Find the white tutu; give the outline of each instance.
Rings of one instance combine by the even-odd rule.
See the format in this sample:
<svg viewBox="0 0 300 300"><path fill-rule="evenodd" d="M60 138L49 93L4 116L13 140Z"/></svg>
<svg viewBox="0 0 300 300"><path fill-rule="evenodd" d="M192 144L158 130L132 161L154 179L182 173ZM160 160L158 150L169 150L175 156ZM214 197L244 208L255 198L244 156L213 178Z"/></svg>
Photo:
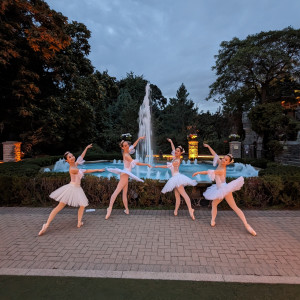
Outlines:
<svg viewBox="0 0 300 300"><path fill-rule="evenodd" d="M106 168L107 171L120 175L121 174L126 174L128 175L133 179L137 181L143 182L145 181L136 176L132 173L129 171L125 169L113 168Z"/></svg>
<svg viewBox="0 0 300 300"><path fill-rule="evenodd" d="M223 199L228 193L240 190L244 183L244 179L242 176L234 180L227 184L228 183L222 183L220 188L216 186L218 185L214 184L208 188L207 189L203 194L204 197L208 200Z"/></svg>
<svg viewBox="0 0 300 300"><path fill-rule="evenodd" d="M193 180L186 176L180 173L177 173L169 179L163 188L161 192L164 193L172 191L174 188L179 187L182 185L184 186L188 185L195 186L197 185L197 181L195 180Z"/></svg>
<svg viewBox="0 0 300 300"><path fill-rule="evenodd" d="M72 183L63 186L52 192L49 197L55 200L66 204L70 206L78 207L79 206L84 206L84 207L88 206L88 200L83 190L80 185Z"/></svg>

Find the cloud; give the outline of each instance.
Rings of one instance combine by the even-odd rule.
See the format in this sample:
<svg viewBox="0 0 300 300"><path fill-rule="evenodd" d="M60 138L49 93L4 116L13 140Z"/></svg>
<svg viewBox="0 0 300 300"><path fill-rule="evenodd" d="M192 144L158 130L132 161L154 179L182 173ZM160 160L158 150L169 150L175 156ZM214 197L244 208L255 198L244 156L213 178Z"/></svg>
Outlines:
<svg viewBox="0 0 300 300"><path fill-rule="evenodd" d="M71 1L53 0L47 0L50 7L61 12L70 19L84 23L92 33L90 58L93 64L98 71L108 70L109 74L120 79L126 76L128 72L132 71L137 75L141 75L161 89L165 97L174 97L179 86L184 83L192 99L201 109L215 111L220 104L204 101L209 92L209 85L214 82L215 76L211 68L215 62L214 57L218 52L220 43L225 40L230 40L234 37L244 38L248 35L264 31L282 29L290 25L298 29L300 24L298 15L299 9L298 0L289 0L275 4L270 0L259 0L245 1L229 0L225 1L219 0L204 1L192 0L181 1L177 0L146 0L142 1L126 0L75 0Z"/></svg>

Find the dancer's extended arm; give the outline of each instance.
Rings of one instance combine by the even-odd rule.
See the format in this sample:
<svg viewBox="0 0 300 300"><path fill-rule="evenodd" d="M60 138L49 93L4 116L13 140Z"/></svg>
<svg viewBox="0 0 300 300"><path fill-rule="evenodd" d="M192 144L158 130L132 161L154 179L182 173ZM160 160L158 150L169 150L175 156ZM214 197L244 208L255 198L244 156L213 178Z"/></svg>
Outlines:
<svg viewBox="0 0 300 300"><path fill-rule="evenodd" d="M141 139L145 139L145 136L142 136L140 137L136 140L132 146L135 147L136 147L138 143Z"/></svg>
<svg viewBox="0 0 300 300"><path fill-rule="evenodd" d="M92 144L89 144L85 149L80 156L82 157L82 160L86 154L87 150L90 148L92 148Z"/></svg>
<svg viewBox="0 0 300 300"><path fill-rule="evenodd" d="M88 173L99 172L103 172L106 170L104 169L88 169L84 170L84 173Z"/></svg>
<svg viewBox="0 0 300 300"><path fill-rule="evenodd" d="M169 141L171 145L172 151L175 151L175 147L171 139L170 138L166 139Z"/></svg>
<svg viewBox="0 0 300 300"><path fill-rule="evenodd" d="M223 175L224 173L224 171L222 170L210 170L210 171L215 173L215 175ZM199 174L205 175L209 173L208 171L199 171L201 172L196 172L192 175L193 177Z"/></svg>
<svg viewBox="0 0 300 300"><path fill-rule="evenodd" d="M215 151L207 144L203 144L204 147L208 148L208 149L213 156L217 155Z"/></svg>

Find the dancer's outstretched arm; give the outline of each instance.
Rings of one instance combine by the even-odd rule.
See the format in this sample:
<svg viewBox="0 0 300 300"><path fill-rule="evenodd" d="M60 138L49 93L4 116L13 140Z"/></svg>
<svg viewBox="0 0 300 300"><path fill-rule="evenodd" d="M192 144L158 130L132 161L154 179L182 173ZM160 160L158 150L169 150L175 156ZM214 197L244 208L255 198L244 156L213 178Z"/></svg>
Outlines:
<svg viewBox="0 0 300 300"><path fill-rule="evenodd" d="M175 147L171 139L169 138L166 139L170 142L172 150L173 151L175 151Z"/></svg>
<svg viewBox="0 0 300 300"><path fill-rule="evenodd" d="M214 175L223 175L224 173L224 171L222 170L209 170L212 171L216 174ZM205 175L209 173L208 171L199 171L201 172L196 172L192 175L193 177L199 174Z"/></svg>
<svg viewBox="0 0 300 300"><path fill-rule="evenodd" d="M146 136L142 136L140 137L136 140L132 146L135 147L136 147L138 143L141 139L145 139Z"/></svg>
<svg viewBox="0 0 300 300"><path fill-rule="evenodd" d="M83 171L85 172L83 173L88 173L99 172L103 172L106 170L104 169L88 169Z"/></svg>
<svg viewBox="0 0 300 300"><path fill-rule="evenodd" d="M143 166L149 166L147 167L151 168L153 167L149 164L145 163L136 162L136 165Z"/></svg>
<svg viewBox="0 0 300 300"><path fill-rule="evenodd" d="M92 148L92 144L89 144L85 149L80 156L83 158L85 157L83 156L85 156L88 149L91 148Z"/></svg>
<svg viewBox="0 0 300 300"><path fill-rule="evenodd" d="M208 148L208 149L213 156L217 155L215 151L207 144L203 144L204 147Z"/></svg>
<svg viewBox="0 0 300 300"><path fill-rule="evenodd" d="M156 165L156 166L153 167L156 168L168 168L168 166L164 165L160 166Z"/></svg>
<svg viewBox="0 0 300 300"><path fill-rule="evenodd" d="M135 164L141 166L149 166L147 167L152 168L152 166L150 164L138 162L139 161L135 161ZM131 163L133 161L134 161L130 155L125 155L125 160L129 161Z"/></svg>

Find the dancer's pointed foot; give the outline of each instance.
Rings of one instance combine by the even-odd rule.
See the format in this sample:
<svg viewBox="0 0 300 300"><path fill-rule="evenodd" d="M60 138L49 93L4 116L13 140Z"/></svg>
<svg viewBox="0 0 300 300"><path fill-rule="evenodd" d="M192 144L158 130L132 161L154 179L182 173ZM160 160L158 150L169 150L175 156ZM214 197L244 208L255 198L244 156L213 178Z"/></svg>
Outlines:
<svg viewBox="0 0 300 300"><path fill-rule="evenodd" d="M83 226L84 224L85 223L81 222L77 224L77 228L79 228Z"/></svg>
<svg viewBox="0 0 300 300"><path fill-rule="evenodd" d="M110 217L112 210L112 208L108 207L107 209L107 213L105 217L105 221L106 220Z"/></svg>
<svg viewBox="0 0 300 300"><path fill-rule="evenodd" d="M194 211L194 209L191 209L189 212L192 219L193 220L195 220Z"/></svg>
<svg viewBox="0 0 300 300"><path fill-rule="evenodd" d="M46 231L48 227L49 226L45 223L46 224L43 224L42 228L39 233L38 236L39 236L43 235Z"/></svg>
<svg viewBox="0 0 300 300"><path fill-rule="evenodd" d="M251 235L256 236L257 235L253 228L248 224L245 225L245 226L247 230Z"/></svg>
<svg viewBox="0 0 300 300"><path fill-rule="evenodd" d="M175 209L174 212L174 216L177 216L178 214L178 210Z"/></svg>
<svg viewBox="0 0 300 300"><path fill-rule="evenodd" d="M215 227L216 225L215 221L211 221L211 227Z"/></svg>
<svg viewBox="0 0 300 300"><path fill-rule="evenodd" d="M125 209L124 212L126 215L129 215L129 209Z"/></svg>

